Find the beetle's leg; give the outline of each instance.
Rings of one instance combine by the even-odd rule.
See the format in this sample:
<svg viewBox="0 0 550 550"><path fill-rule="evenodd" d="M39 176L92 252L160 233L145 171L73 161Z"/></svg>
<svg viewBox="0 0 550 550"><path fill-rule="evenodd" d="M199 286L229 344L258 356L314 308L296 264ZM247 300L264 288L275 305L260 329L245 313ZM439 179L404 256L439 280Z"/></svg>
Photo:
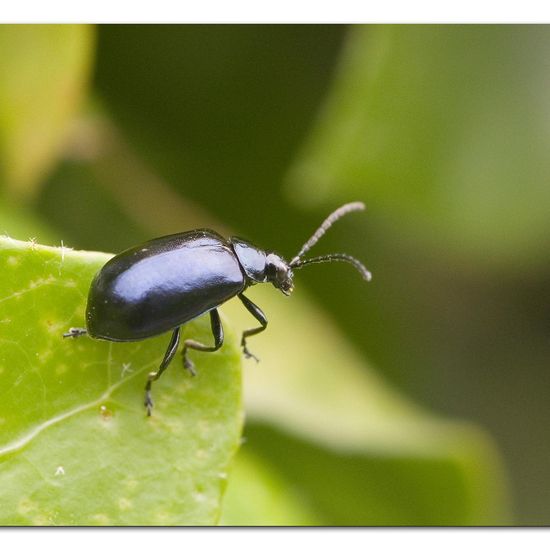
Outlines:
<svg viewBox="0 0 550 550"><path fill-rule="evenodd" d="M261 326L251 329L245 330L242 335L241 344L245 358L254 358L258 363L259 359L249 351L246 345L246 339L250 336L258 334L266 329L268 321L262 310L245 296L241 292L238 296L248 311L260 322Z"/></svg>
<svg viewBox="0 0 550 550"><path fill-rule="evenodd" d="M180 338L180 326L174 330L163 359L157 371L149 373L147 382L145 388L145 397L144 404L147 409L147 415L150 417L153 406L153 402L151 396L151 386L153 381L158 380L174 356L177 350Z"/></svg>
<svg viewBox="0 0 550 550"><path fill-rule="evenodd" d="M199 342L189 339L184 341L183 356L184 366L194 377L196 374L193 362L186 356L189 348L200 351L209 352L213 352L219 349L223 345L224 336L223 327L217 309L213 309L210 311L211 325L212 331L214 338L214 346L208 346Z"/></svg>
<svg viewBox="0 0 550 550"><path fill-rule="evenodd" d="M63 334L63 338L76 338L83 335L87 334L87 330L84 328L77 328L71 327L67 332Z"/></svg>

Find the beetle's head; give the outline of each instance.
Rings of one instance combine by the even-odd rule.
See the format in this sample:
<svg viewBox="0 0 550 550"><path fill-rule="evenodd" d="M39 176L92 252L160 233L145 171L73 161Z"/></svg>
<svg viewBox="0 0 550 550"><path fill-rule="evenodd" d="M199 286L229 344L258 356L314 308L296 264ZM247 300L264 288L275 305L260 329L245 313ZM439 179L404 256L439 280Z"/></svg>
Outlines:
<svg viewBox="0 0 550 550"><path fill-rule="evenodd" d="M268 253L266 257L266 263L265 270L267 281L272 283L277 288L283 292L287 296L291 294L293 290L293 272L286 261L278 255L274 253Z"/></svg>
<svg viewBox="0 0 550 550"><path fill-rule="evenodd" d="M270 282L287 296L291 294L294 288L293 281L293 271L311 264L337 261L346 262L354 266L366 281L371 280L371 274L360 261L349 255L341 253L336 253L305 259L304 255L312 248L331 226L336 221L348 213L365 209L364 204L360 202L354 202L342 206L329 215L306 243L302 247L298 254L289 263L277 254L260 249L248 241L235 237L230 237L230 242L241 266L246 276L246 284L252 284Z"/></svg>

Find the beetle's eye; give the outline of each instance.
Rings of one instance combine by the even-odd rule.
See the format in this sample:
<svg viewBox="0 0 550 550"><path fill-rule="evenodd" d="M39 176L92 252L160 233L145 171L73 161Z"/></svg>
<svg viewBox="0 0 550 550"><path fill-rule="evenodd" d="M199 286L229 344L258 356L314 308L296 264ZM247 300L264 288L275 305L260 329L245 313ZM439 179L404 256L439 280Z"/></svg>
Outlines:
<svg viewBox="0 0 550 550"><path fill-rule="evenodd" d="M274 263L268 262L266 265L266 273L268 278L271 279L275 278L277 273L277 268Z"/></svg>
<svg viewBox="0 0 550 550"><path fill-rule="evenodd" d="M286 267L284 263L278 255L272 253L267 255L266 262L266 274L269 280L273 280L279 278L282 270L283 272Z"/></svg>
<svg viewBox="0 0 550 550"><path fill-rule="evenodd" d="M278 271L277 276L279 280L281 283L285 282L288 278L289 273L288 272L288 268L285 266L281 266Z"/></svg>

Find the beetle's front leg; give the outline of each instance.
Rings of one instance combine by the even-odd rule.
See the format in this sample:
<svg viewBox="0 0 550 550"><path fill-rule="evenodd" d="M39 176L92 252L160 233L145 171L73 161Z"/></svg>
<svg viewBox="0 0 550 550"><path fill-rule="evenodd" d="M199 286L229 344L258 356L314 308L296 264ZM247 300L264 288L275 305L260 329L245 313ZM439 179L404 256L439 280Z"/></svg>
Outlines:
<svg viewBox="0 0 550 550"><path fill-rule="evenodd" d="M238 297L249 312L260 322L261 326L252 329L248 329L243 332L241 343L245 357L255 359L257 363L259 360L256 356L249 351L246 345L246 339L250 336L258 334L266 329L268 321L262 310L245 296L239 293Z"/></svg>
<svg viewBox="0 0 550 550"><path fill-rule="evenodd" d="M217 350L222 346L224 339L223 327L217 309L210 310L211 325L212 333L214 337L214 346L208 346L199 342L189 339L184 341L183 356L184 366L193 376L197 375L193 363L187 356L188 349L192 349L207 352L213 352Z"/></svg>
<svg viewBox="0 0 550 550"><path fill-rule="evenodd" d="M151 417L151 413L153 406L153 402L151 396L151 387L153 381L158 380L174 356L177 350L180 338L180 326L174 330L164 357L157 371L149 373L147 382L145 388L145 397L144 404L147 410L147 415Z"/></svg>

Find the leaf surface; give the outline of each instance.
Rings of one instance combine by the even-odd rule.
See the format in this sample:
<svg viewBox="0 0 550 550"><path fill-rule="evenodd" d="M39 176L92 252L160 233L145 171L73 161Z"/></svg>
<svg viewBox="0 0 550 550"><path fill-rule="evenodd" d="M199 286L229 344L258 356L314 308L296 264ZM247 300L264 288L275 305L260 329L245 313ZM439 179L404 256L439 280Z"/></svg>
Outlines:
<svg viewBox="0 0 550 550"><path fill-rule="evenodd" d="M446 420L415 404L381 378L373 367L358 354L326 314L310 300L299 286L288 300L267 284L247 290L247 295L264 310L269 320L268 332L249 340L249 349L261 358L260 364L248 361L244 373L244 391L248 422L245 431L246 448L274 471L279 493L287 485L313 512L312 522L327 525L471 525L502 524L510 521L506 474L500 457L490 437L474 425L464 422ZM231 498L225 503L224 514L237 524L246 525L258 519L244 504L249 486L230 488ZM253 325L247 311L233 300L223 306L234 327L247 328ZM289 524L298 525L303 521L301 514L289 515ZM264 522L276 521L276 514L265 517ZM238 473L234 481L238 484L243 475Z"/></svg>
<svg viewBox="0 0 550 550"><path fill-rule="evenodd" d="M158 367L170 335L133 343L112 343L86 338L63 340L62 333L72 326L83 326L87 291L92 277L110 256L105 254L44 247L0 237L0 481L2 488L1 525L96 525L216 524L229 466L239 444L242 422L240 379L240 355L231 331L226 329L226 343L218 353L194 356L199 375L193 378L183 371L179 356L153 388L155 408L151 419L146 417L143 405L143 390L147 374ZM208 321L202 318L186 327L184 335L208 342L212 338Z"/></svg>

